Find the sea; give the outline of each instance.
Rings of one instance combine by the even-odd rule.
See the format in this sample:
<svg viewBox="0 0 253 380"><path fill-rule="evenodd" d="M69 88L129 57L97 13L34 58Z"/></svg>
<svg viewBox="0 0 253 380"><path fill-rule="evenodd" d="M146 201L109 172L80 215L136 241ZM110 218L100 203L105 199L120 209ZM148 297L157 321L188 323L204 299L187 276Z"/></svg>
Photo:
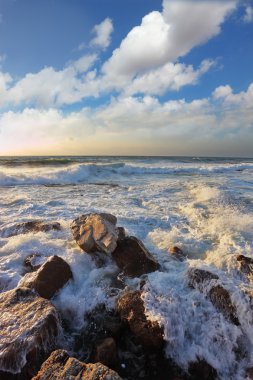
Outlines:
<svg viewBox="0 0 253 380"><path fill-rule="evenodd" d="M84 328L87 322L84 316L103 302L107 308L114 308L116 298L120 291L110 278L118 271L112 260L104 267L98 267L92 257L82 252L73 239L70 229L70 222L81 214L103 212L114 214L118 219L118 226L125 227L127 234L138 237L159 262L162 269L145 276L144 299L145 311L149 319L157 321L164 329L166 343L165 354L186 370L189 363L201 358L217 369L220 380L244 380L246 368L253 366L253 305L248 295L253 286L240 272L235 257L240 254L253 258L253 158L167 157L69 157L0 157L0 278L1 292L16 287L22 277L23 263L25 256L36 253L43 256L59 255L69 263L75 279L62 289L53 300L64 319L69 321L75 331ZM207 270L218 275L221 286L227 289L236 308L240 325L236 326L226 319L214 306L205 294L188 286L187 270L193 267ZM61 231L44 232L23 234L6 238L3 232L6 227L30 220L57 221L63 226ZM180 247L187 256L185 261L177 261L169 253L172 246ZM140 279L124 279L130 289L138 288Z"/></svg>

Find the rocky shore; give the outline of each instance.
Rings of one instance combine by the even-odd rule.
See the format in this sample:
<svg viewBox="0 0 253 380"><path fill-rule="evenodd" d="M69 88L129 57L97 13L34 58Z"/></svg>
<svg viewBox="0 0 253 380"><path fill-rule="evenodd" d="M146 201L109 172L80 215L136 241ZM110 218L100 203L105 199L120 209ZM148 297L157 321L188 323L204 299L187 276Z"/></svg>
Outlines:
<svg viewBox="0 0 253 380"><path fill-rule="evenodd" d="M67 353L63 348L65 337L72 333L70 327L52 301L61 289L74 279L70 265L59 256L42 257L36 253L27 255L23 264L23 277L15 289L5 291L0 282L0 324L1 328L0 341L0 380L46 380L57 379L118 380L122 379L131 380L141 379L146 380L209 380L218 379L218 371L200 355L197 360L189 363L188 368L181 368L164 353L169 337L165 336L163 325L146 313L144 299L147 278L147 274L162 270L161 266L140 240L133 236L127 236L123 227L117 226L117 218L110 214L101 213L83 215L72 222L71 229L74 241L80 248L80 254L89 254L99 267L105 266L108 258L118 266L118 272L112 282L117 282L121 279L115 307L109 310L104 304L98 304L94 310L84 317L89 323L75 335ZM203 294L224 317L230 323L236 326L241 326L238 311L228 291L215 273L199 268L190 268L187 273L188 288ZM8 237L32 232L36 233L62 229L59 223L45 223L41 221L31 221L1 230L1 236ZM253 276L253 260L242 255L236 255L234 259L238 264L240 274L251 284ZM178 247L171 247L169 253L177 263L187 259L186 254ZM247 354L239 343L234 349L238 360L245 360ZM134 287L130 287L125 283L126 278L136 279ZM253 370L249 367L245 378L253 379ZM247 296L253 303L253 292L247 292Z"/></svg>

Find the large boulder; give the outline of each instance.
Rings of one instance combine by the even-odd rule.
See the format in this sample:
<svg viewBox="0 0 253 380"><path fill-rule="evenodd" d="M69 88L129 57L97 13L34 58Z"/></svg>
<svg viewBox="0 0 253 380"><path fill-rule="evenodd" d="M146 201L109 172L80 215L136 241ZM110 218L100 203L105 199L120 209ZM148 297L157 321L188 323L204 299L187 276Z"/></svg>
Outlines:
<svg viewBox="0 0 253 380"><path fill-rule="evenodd" d="M195 268L191 268L188 272L188 282L190 286L206 294L215 307L223 314L225 318L236 325L240 324L237 316L236 309L232 302L229 292L218 283L219 278L217 275L205 270Z"/></svg>
<svg viewBox="0 0 253 380"><path fill-rule="evenodd" d="M31 273L26 274L20 281L19 286L35 289L40 296L44 298L49 299L53 297L57 291L61 289L72 277L72 273L69 264L67 263L61 258L57 256L51 256L38 270Z"/></svg>
<svg viewBox="0 0 253 380"><path fill-rule="evenodd" d="M117 218L110 214L101 213L99 214L89 214L83 215L74 220L71 225L73 236L77 243L85 252L89 253L99 251L109 254L113 252L117 246L118 232L116 228Z"/></svg>
<svg viewBox="0 0 253 380"><path fill-rule="evenodd" d="M100 363L92 364L87 364L80 361L74 358L69 356L66 351L62 350L58 350L53 352L49 358L44 362L40 370L36 376L31 380L68 380L72 379L87 380L122 380L120 376L117 373Z"/></svg>
<svg viewBox="0 0 253 380"><path fill-rule="evenodd" d="M144 302L141 297L141 291L134 291L126 293L118 299L117 304L117 309L123 322L127 324L133 333L139 340L144 347L148 349L153 349L157 350L162 348L164 344L163 334L163 330L156 321L152 321L148 320L145 314Z"/></svg>
<svg viewBox="0 0 253 380"><path fill-rule="evenodd" d="M33 290L26 288L16 288L7 292L0 294L0 324L1 328L0 341L0 379L30 379L38 369L41 363L55 346L57 341L60 330L60 325L57 313L53 305L48 301L38 296Z"/></svg>
<svg viewBox="0 0 253 380"><path fill-rule="evenodd" d="M148 273L155 271L159 269L159 265L158 263L145 247L141 241L135 237L130 236L122 239L118 241L116 249L112 252L112 256L116 263L120 269L126 276L133 277L137 277L143 274Z"/></svg>
<svg viewBox="0 0 253 380"><path fill-rule="evenodd" d="M36 221L31 221L20 223L7 225L0 230L0 236L4 238L9 238L9 237L18 235L22 234L43 232L48 232L54 230L61 230L61 226L60 223L56 222L44 222L40 220L34 220Z"/></svg>

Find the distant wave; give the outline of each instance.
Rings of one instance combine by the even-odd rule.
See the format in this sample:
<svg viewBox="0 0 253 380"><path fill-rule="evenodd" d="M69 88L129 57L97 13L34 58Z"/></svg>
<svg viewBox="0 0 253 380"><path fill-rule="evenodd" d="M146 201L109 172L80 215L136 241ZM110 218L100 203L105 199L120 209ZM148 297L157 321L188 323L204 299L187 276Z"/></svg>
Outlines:
<svg viewBox="0 0 253 380"><path fill-rule="evenodd" d="M216 165L212 164L195 163L191 165L187 164L183 164L169 163L165 166L138 165L138 162L133 165L122 163L100 164L76 163L67 164L54 167L39 167L35 168L31 166L23 167L21 171L19 167L12 167L0 166L0 186L31 185L62 185L71 184L108 182L132 176L141 177L139 176L156 175L163 176L170 175L207 175L215 173L220 174L227 172L233 172L253 169L253 164L248 163L234 164L229 163Z"/></svg>

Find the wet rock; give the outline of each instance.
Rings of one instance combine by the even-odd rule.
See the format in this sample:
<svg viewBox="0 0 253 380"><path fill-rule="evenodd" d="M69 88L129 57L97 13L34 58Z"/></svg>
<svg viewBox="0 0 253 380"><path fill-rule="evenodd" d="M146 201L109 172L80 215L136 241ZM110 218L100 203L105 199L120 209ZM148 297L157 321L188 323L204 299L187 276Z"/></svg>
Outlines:
<svg viewBox="0 0 253 380"><path fill-rule="evenodd" d="M117 346L115 341L112 337L108 337L103 340L103 341L98 343L95 349L92 362L97 363L95 362L99 362L109 367L110 368L115 369L118 367L119 361L118 362Z"/></svg>
<svg viewBox="0 0 253 380"><path fill-rule="evenodd" d="M183 250L176 246L173 246L169 251L170 255L174 258L180 261L184 261L187 257L187 256L183 251Z"/></svg>
<svg viewBox="0 0 253 380"><path fill-rule="evenodd" d="M117 309L123 322L127 324L133 333L139 340L144 347L148 349L161 349L164 344L163 334L163 330L157 322L149 321L145 314L144 303L141 297L141 291L135 291L126 293L118 299L117 304Z"/></svg>
<svg viewBox="0 0 253 380"><path fill-rule="evenodd" d="M89 253L97 251L101 251L107 254L112 253L117 245L118 233L116 229L117 218L110 214L101 213L99 214L89 214L83 215L73 221L71 225L73 236L77 243L85 252Z"/></svg>
<svg viewBox="0 0 253 380"><path fill-rule="evenodd" d="M29 273L38 270L43 263L47 260L47 257L41 255L36 253L32 254L31 254L25 257L23 264L23 274Z"/></svg>
<svg viewBox="0 0 253 380"><path fill-rule="evenodd" d="M243 255L238 255L236 258L237 261L239 265L239 270L247 277L250 282L253 282L253 259L245 256Z"/></svg>
<svg viewBox="0 0 253 380"><path fill-rule="evenodd" d="M118 235L118 240L122 240L126 237L126 233L124 227L118 227L116 228Z"/></svg>
<svg viewBox="0 0 253 380"><path fill-rule="evenodd" d="M72 277L72 273L69 265L61 258L57 256L51 256L37 271L30 273L26 274L20 281L19 286L35 289L40 296L44 298L49 299L53 297L57 291L63 287Z"/></svg>
<svg viewBox="0 0 253 380"><path fill-rule="evenodd" d="M31 221L15 224L10 225L1 229L0 232L0 236L4 238L8 238L14 236L22 234L43 232L48 232L54 230L61 230L61 226L60 223L56 222L52 222L46 223L40 220L34 220L36 221Z"/></svg>
<svg viewBox="0 0 253 380"><path fill-rule="evenodd" d="M236 314L236 309L232 302L228 291L221 286L222 285L217 284L218 276L212 273L205 270L195 268L191 268L188 272L189 286L190 286L206 294L215 307L223 314L225 318L229 320L236 325L240 324Z"/></svg>
<svg viewBox="0 0 253 380"><path fill-rule="evenodd" d="M216 380L217 378L217 371L210 365L204 360L202 359L190 364L188 371L189 369L190 379L193 380Z"/></svg>
<svg viewBox="0 0 253 380"><path fill-rule="evenodd" d="M16 288L7 292L0 294L0 323L1 327L0 342L0 379L29 379L34 375L45 358L56 345L60 329L60 326L57 313L53 305L47 300L40 297L33 291L27 288Z"/></svg>
<svg viewBox="0 0 253 380"><path fill-rule="evenodd" d="M246 380L253 380L253 368L248 368L246 371Z"/></svg>
<svg viewBox="0 0 253 380"><path fill-rule="evenodd" d="M137 277L143 274L152 272L158 270L160 266L158 263L145 247L142 242L135 237L130 236L118 241L117 248L113 251L112 256L116 263L120 269L126 276L133 277Z"/></svg>
<svg viewBox="0 0 253 380"><path fill-rule="evenodd" d="M66 351L62 350L58 350L53 352L49 358L44 362L40 370L33 380L50 380L55 379L68 380L72 379L87 380L122 380L120 376L117 373L100 363L92 364L86 364L74 358L69 356Z"/></svg>

